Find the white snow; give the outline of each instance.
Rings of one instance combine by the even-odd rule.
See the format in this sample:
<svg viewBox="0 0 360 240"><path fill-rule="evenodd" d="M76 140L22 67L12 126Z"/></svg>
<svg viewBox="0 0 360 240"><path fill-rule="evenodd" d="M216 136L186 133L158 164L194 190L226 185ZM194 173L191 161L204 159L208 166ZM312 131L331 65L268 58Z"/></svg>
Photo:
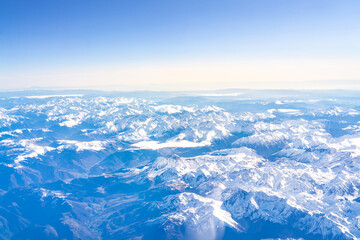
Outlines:
<svg viewBox="0 0 360 240"><path fill-rule="evenodd" d="M205 146L210 144L211 143L206 141L204 142L193 142L185 140L180 140L182 141L169 141L161 143L162 142L156 141L143 141L136 143L132 144L132 146L137 148L144 149L151 149L155 150L163 148L187 148L200 147Z"/></svg>
<svg viewBox="0 0 360 240"><path fill-rule="evenodd" d="M82 94L66 94L62 95L40 95L30 96L26 96L23 98L36 99L44 99L48 98L61 97L81 97L84 95Z"/></svg>
<svg viewBox="0 0 360 240"><path fill-rule="evenodd" d="M61 150L65 148L74 148L77 152L84 151L100 151L105 149L105 147L108 143L109 142L99 141L94 141L84 142L73 140L58 140L59 144L62 144L56 149Z"/></svg>

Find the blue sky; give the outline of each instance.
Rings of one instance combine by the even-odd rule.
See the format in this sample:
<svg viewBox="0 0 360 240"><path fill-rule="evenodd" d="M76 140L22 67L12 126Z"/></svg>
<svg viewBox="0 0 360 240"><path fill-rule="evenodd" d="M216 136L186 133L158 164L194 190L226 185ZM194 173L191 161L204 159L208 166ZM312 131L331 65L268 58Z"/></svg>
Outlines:
<svg viewBox="0 0 360 240"><path fill-rule="evenodd" d="M317 82L320 88L332 87L322 82L330 80L335 88L346 88L360 80L359 66L360 62L360 2L355 0L334 1L294 0L255 1L229 0L218 1L204 0L193 1L157 0L153 1L123 0L94 1L90 0L22 0L0 0L0 77L1 89L10 89L36 87L76 87L91 88L111 86L118 86L128 90L139 89L171 90L175 89L230 88L246 87L257 88L306 87L301 82ZM340 84L343 79L348 84Z"/></svg>

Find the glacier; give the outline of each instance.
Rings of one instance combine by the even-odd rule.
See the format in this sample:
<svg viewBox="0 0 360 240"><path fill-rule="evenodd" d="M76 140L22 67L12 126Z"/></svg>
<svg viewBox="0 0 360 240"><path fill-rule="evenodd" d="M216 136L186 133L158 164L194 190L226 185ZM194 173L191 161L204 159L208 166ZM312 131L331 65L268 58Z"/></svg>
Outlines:
<svg viewBox="0 0 360 240"><path fill-rule="evenodd" d="M239 90L209 92L109 92L78 90L4 92L0 94L0 239L231 239L360 239L360 95L353 91Z"/></svg>

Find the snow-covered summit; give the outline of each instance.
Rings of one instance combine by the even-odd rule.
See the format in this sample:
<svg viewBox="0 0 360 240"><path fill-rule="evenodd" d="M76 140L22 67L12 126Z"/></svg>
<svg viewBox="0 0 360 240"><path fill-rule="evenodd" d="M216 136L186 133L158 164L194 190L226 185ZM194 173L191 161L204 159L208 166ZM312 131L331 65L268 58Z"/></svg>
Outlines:
<svg viewBox="0 0 360 240"><path fill-rule="evenodd" d="M333 101L319 99L311 101L300 99L239 99L239 95L228 96L222 102L221 97L202 96L162 99L105 96L91 96L80 94L54 94L34 97L0 98L0 174L0 239L23 239L30 233L38 239L243 239L360 239L360 213L360 107L341 99Z"/></svg>

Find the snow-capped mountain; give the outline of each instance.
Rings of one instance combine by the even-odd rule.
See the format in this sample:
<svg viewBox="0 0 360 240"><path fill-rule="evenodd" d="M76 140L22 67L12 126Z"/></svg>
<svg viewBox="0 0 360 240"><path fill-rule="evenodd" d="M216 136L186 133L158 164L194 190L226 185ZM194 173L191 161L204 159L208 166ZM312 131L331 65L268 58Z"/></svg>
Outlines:
<svg viewBox="0 0 360 240"><path fill-rule="evenodd" d="M360 98L335 97L331 95L302 93L278 97L280 93L248 92L240 94L209 94L147 95L142 98L136 93L119 93L45 94L16 93L0 98L0 239L360 239Z"/></svg>

